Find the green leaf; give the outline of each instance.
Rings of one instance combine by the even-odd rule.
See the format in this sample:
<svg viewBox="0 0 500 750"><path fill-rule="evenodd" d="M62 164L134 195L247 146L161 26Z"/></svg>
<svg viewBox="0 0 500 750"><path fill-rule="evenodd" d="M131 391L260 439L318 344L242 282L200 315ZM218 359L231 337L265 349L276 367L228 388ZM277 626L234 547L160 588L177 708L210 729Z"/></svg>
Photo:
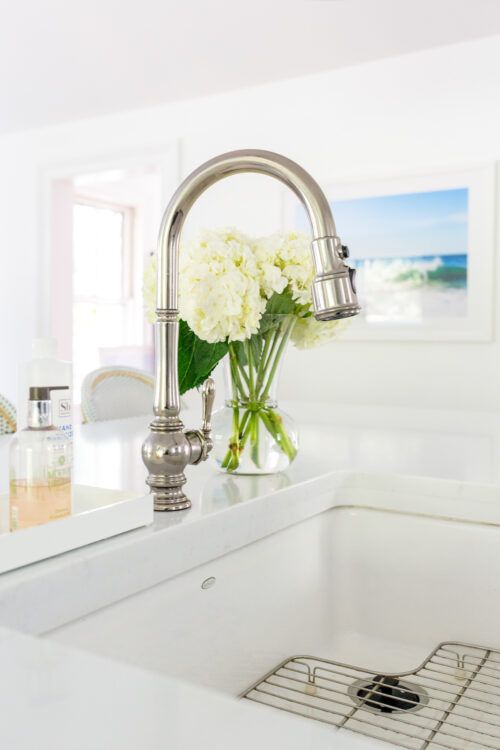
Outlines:
<svg viewBox="0 0 500 750"><path fill-rule="evenodd" d="M265 315L269 314L276 315L286 315L293 314L296 310L297 304L293 299L290 292L287 289L280 294L274 293L268 301L266 306Z"/></svg>
<svg viewBox="0 0 500 750"><path fill-rule="evenodd" d="M280 294L274 293L268 301L266 307L265 311L261 319L259 329L259 334L263 334L270 330L279 326L282 322L284 317L291 315L299 315L300 306L293 300L290 291L286 290Z"/></svg>
<svg viewBox="0 0 500 750"><path fill-rule="evenodd" d="M226 342L210 343L198 338L185 321L180 319L178 360L179 376L179 386L181 395L195 387L199 387L210 375L218 363L228 353L228 346Z"/></svg>

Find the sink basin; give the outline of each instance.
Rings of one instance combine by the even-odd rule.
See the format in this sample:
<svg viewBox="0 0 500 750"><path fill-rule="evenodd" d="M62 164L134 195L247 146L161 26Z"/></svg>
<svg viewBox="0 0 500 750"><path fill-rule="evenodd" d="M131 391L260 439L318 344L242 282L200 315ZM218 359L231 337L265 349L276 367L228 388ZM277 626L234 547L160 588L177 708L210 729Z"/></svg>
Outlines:
<svg viewBox="0 0 500 750"><path fill-rule="evenodd" d="M440 643L453 641L500 649L500 576L500 529L482 510L476 510L477 520L452 519L449 505L435 502L440 514L429 514L430 501L420 502L414 492L398 505L393 490L389 502L379 498L374 508L347 501L353 494L346 493L346 502L171 579L51 632L49 638L180 678L237 697L278 664L300 654L357 666L374 675L409 672L418 668ZM483 747L479 744L440 744L400 745L404 747ZM459 514L472 516L475 510L470 500L464 501ZM500 682L496 700L500 713ZM486 747L500 748L499 741Z"/></svg>

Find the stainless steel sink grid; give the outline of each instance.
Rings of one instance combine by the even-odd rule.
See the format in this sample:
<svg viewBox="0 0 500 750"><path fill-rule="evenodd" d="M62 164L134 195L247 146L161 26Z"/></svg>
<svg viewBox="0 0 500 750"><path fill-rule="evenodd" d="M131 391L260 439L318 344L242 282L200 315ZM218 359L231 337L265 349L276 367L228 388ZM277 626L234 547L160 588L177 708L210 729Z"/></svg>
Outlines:
<svg viewBox="0 0 500 750"><path fill-rule="evenodd" d="M439 645L416 670L399 674L378 674L365 669L310 656L295 656L284 661L248 689L242 697L288 712L343 728L411 750L442 749L450 750L481 749L500 750L500 650L455 642L446 642Z"/></svg>

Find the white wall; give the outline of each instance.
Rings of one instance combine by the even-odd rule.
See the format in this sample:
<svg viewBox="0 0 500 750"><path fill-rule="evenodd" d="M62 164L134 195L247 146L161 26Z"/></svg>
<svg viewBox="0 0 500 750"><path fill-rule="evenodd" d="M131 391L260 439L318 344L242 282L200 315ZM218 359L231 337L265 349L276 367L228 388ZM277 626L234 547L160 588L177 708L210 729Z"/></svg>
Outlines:
<svg viewBox="0 0 500 750"><path fill-rule="evenodd" d="M182 175L215 153L234 148L257 147L280 151L302 163L320 181L419 172L500 160L500 36L210 98L91 120L0 138L0 277L2 281L2 305L0 309L0 337L1 347L0 392L15 397L15 364L28 356L30 339L43 328L47 303L39 295L45 227L42 185L43 170L72 163L84 165L92 160L167 148L181 138ZM326 399L331 401L500 410L500 343L496 327L494 342L471 344L338 342L310 353L292 352L284 376L283 395L287 397ZM252 231L271 231L280 225L281 188L267 178L239 177L215 187L199 201L188 221L188 231L199 225L237 224Z"/></svg>

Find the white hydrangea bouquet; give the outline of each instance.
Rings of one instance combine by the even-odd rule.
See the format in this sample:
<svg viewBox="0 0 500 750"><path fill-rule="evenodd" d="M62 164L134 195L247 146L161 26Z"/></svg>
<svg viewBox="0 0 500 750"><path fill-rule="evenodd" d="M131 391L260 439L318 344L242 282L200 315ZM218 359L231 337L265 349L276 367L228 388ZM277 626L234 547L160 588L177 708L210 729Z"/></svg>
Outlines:
<svg viewBox="0 0 500 750"><path fill-rule="evenodd" d="M278 409L276 402L276 386L282 358L289 340L301 350L331 341L346 325L345 321L317 322L313 316L311 290L314 273L310 251L310 237L295 232L254 239L235 229L202 232L197 239L181 248L179 302L181 323L179 342L179 377L181 394L202 384L222 358L227 355L227 381L229 392L225 408L214 415L215 456L222 470L236 473L271 473L284 469L296 457L298 444L296 431L290 418ZM154 319L156 284L156 259L153 258L145 273L144 296L149 318Z"/></svg>

